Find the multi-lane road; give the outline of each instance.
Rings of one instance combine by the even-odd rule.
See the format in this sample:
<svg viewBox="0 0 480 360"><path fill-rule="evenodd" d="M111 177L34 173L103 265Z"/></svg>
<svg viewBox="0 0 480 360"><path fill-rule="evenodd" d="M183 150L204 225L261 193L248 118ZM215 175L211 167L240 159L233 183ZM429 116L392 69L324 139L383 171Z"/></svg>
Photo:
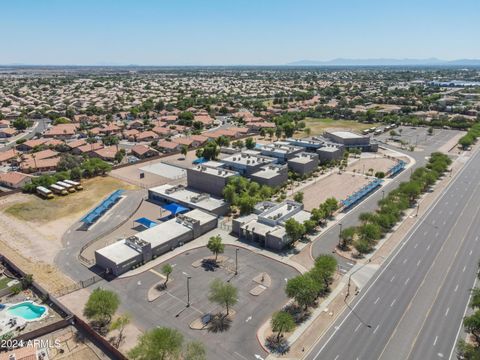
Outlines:
<svg viewBox="0 0 480 360"><path fill-rule="evenodd" d="M457 337L462 335L461 324L476 276L478 260L480 256L480 181L480 155L477 151L428 211L411 230L400 245L365 286L346 312L342 314L317 345L309 353L306 359L330 359L334 360L353 359L446 359L454 357Z"/></svg>

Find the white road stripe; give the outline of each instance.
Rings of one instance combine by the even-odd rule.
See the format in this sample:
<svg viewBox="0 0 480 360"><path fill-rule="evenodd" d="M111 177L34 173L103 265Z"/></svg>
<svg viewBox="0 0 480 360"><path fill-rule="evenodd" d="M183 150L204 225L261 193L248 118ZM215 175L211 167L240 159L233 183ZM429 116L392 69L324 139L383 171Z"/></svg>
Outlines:
<svg viewBox="0 0 480 360"><path fill-rule="evenodd" d="M394 303L395 305L396 299L394 299L391 304L390 307L393 307Z"/></svg>
<svg viewBox="0 0 480 360"><path fill-rule="evenodd" d="M374 302L374 304L377 304L380 299L380 297L378 297Z"/></svg>

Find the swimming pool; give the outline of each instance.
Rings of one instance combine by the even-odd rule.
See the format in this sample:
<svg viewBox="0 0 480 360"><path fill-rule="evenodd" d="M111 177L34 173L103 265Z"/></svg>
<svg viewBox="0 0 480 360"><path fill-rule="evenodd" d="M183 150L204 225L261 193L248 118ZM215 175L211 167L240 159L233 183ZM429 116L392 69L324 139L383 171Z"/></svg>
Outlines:
<svg viewBox="0 0 480 360"><path fill-rule="evenodd" d="M34 303L35 302L24 302L13 305L7 308L7 313L13 316L20 317L28 321L34 321L39 319L46 315L47 309L45 306L41 306Z"/></svg>

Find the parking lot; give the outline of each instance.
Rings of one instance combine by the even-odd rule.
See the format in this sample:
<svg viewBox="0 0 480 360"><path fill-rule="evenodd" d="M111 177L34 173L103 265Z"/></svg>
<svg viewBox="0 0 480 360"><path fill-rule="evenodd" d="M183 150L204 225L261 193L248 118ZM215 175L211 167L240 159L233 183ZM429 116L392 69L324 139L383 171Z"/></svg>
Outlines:
<svg viewBox="0 0 480 360"><path fill-rule="evenodd" d="M202 341L208 349L208 359L255 359L255 355L267 357L256 338L256 331L268 318L272 312L282 307L288 299L284 293L285 280L299 274L293 268L244 249L238 250L238 275L235 276L235 258L236 246L226 246L224 255L227 259L222 266L213 270L198 265L201 259L212 255L208 249L202 248L186 252L168 261L174 268L167 290L151 303L147 300L148 289L164 279L159 275L163 264L132 278L114 280L108 285L121 294L123 307L134 316L135 323L142 329L149 329L156 326L174 327L190 338ZM216 278L229 282L238 288L238 302L233 308L235 315L230 329L224 332L214 333L207 330L193 330L189 327L192 322L206 314L214 314L222 310L221 306L212 303L208 301L209 284ZM271 284L264 283L265 290L258 296L251 295L250 291L260 284L253 279L261 276L266 272L265 279L271 278ZM190 307L187 307L187 276L192 276L189 281Z"/></svg>

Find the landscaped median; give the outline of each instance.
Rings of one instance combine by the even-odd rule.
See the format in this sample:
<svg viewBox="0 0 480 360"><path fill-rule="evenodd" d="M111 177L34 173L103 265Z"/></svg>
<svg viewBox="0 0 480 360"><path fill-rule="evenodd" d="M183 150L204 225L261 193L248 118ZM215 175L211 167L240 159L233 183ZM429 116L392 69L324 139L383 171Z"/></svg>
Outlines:
<svg viewBox="0 0 480 360"><path fill-rule="evenodd" d="M403 217L407 209L417 206L418 211L417 201L421 194L427 192L447 170L451 163L451 159L447 155L440 153L432 153L427 165L416 169L412 174L409 181L401 183L398 188L389 193L386 197L378 202L380 208L373 212L360 214L359 218L361 225L343 229L340 235L341 241L339 245L340 250L347 253L357 251L351 255L358 258L373 251L377 242L387 234ZM355 250L351 249L352 245Z"/></svg>

